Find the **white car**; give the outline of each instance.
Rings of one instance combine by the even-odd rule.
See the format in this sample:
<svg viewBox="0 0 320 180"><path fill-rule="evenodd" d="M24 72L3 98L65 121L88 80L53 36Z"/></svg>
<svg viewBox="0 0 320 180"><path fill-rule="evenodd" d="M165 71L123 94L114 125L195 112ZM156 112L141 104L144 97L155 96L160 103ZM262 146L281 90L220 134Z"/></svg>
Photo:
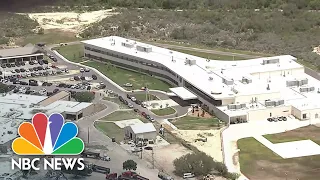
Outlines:
<svg viewBox="0 0 320 180"><path fill-rule="evenodd" d="M133 108L133 105L129 103L128 106L129 108Z"/></svg>
<svg viewBox="0 0 320 180"><path fill-rule="evenodd" d="M104 156L100 158L101 160L106 161L110 161L112 159L108 156Z"/></svg>
<svg viewBox="0 0 320 180"><path fill-rule="evenodd" d="M128 87L132 87L133 85L130 83L126 83L122 86Z"/></svg>
<svg viewBox="0 0 320 180"><path fill-rule="evenodd" d="M90 72L90 69L86 68L83 70L86 72Z"/></svg>
<svg viewBox="0 0 320 180"><path fill-rule="evenodd" d="M85 72L84 68L80 68L80 71L81 73Z"/></svg>
<svg viewBox="0 0 320 180"><path fill-rule="evenodd" d="M136 98L132 96L131 99L134 103L136 100Z"/></svg>
<svg viewBox="0 0 320 180"><path fill-rule="evenodd" d="M75 80L74 77L69 77L71 78L68 80L73 81Z"/></svg>

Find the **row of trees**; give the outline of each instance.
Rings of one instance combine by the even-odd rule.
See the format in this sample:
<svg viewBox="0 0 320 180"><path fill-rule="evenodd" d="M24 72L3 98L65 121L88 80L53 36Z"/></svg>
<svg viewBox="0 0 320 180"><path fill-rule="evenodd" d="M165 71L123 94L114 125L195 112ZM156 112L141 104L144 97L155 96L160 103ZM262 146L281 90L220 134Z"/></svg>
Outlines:
<svg viewBox="0 0 320 180"><path fill-rule="evenodd" d="M239 178L239 174L233 173L229 173L226 166L223 163L215 161L212 157L202 152L195 152L197 153L193 153L187 154L175 160L174 161L175 172L178 176L182 176L185 173L189 172L193 173L197 176L205 176L209 174L213 174L225 177L231 180L235 180Z"/></svg>
<svg viewBox="0 0 320 180"><path fill-rule="evenodd" d="M311 52L314 47L319 45L320 31L320 13L300 10L297 5L287 7L284 11L272 10L263 10L257 11L245 9L240 9L227 11L223 9L218 9L214 11L198 10L191 10L180 12L175 11L153 10L124 10L118 15L107 18L87 29L81 35L86 38L98 36L107 36L111 34L122 36L133 37L145 40L153 39L158 40L177 41L194 44L199 44L214 48L220 47L268 53L269 54L290 54L309 62L320 65L320 56ZM111 29L112 26L118 26L117 32Z"/></svg>
<svg viewBox="0 0 320 180"><path fill-rule="evenodd" d="M215 9L219 8L234 9L243 8L250 9L271 8L273 9L278 8L282 8L288 4L294 4L300 9L320 9L320 2L317 0L263 0L209 0L148 0L61 0L57 1L57 5L70 6L89 6L98 5L106 7L116 7L139 8L152 8L159 9L157 8L166 9L197 9L204 8Z"/></svg>

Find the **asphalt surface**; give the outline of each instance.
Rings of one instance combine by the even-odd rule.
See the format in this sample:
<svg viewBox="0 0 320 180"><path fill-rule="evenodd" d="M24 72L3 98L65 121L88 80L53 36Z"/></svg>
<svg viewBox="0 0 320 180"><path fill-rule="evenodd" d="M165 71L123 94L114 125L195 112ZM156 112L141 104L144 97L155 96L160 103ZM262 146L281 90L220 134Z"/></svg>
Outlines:
<svg viewBox="0 0 320 180"><path fill-rule="evenodd" d="M94 160L95 164L111 168L111 172L119 173L123 172L122 165L123 162L129 159L134 160L138 165L137 171L143 176L153 180L158 179L157 175L158 171L155 169L150 169L151 165L148 165L145 161L140 159L136 156L131 154L125 150L120 146L114 142L112 142L110 138L98 130L94 126L94 121L102 118L119 109L118 105L108 101L100 100L95 99L95 101L105 104L107 108L97 113L90 116L85 117L82 119L76 122L79 128L79 136L83 139L87 146L102 145L106 146L108 150L107 154L112 160L108 162L99 160ZM88 131L89 133L89 144L88 141ZM93 161L92 159L88 159L89 161Z"/></svg>

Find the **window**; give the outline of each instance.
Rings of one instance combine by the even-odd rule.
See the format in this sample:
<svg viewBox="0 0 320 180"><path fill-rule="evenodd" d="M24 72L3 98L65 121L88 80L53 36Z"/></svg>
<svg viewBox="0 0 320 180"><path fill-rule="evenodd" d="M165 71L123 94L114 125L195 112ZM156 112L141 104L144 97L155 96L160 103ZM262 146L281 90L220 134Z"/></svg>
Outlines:
<svg viewBox="0 0 320 180"><path fill-rule="evenodd" d="M304 119L308 118L307 117L307 114L303 114L302 117Z"/></svg>
<svg viewBox="0 0 320 180"><path fill-rule="evenodd" d="M318 116L320 115L316 114L315 115L316 120L318 118L320 118Z"/></svg>

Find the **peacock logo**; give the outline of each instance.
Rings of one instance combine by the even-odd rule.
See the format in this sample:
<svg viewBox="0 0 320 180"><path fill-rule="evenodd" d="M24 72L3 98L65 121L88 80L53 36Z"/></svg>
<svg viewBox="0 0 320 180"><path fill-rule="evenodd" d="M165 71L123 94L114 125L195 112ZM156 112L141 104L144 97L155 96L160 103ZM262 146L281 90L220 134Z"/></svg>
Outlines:
<svg viewBox="0 0 320 180"><path fill-rule="evenodd" d="M84 142L80 138L76 137L78 133L78 128L75 123L71 122L65 123L64 117L58 113L51 114L49 118L44 114L42 113L36 113L32 119L32 123L26 122L22 123L19 127L18 132L20 136L13 141L12 145L12 149L16 154L21 155L79 155L84 149Z"/></svg>

